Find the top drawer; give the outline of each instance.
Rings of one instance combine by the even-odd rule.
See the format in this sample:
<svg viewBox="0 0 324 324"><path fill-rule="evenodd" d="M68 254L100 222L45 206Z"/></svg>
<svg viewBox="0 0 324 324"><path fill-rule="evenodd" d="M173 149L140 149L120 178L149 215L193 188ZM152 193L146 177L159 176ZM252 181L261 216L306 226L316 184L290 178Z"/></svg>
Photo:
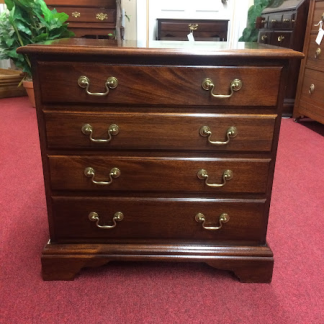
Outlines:
<svg viewBox="0 0 324 324"><path fill-rule="evenodd" d="M282 67L191 67L159 66L137 66L98 64L94 63L52 62L39 62L39 82L41 89L42 103L77 103L153 105L223 105L246 106L275 106L277 102L278 91L281 71ZM202 85L206 79L210 79L214 85L214 89L204 90ZM231 91L231 83L237 79L241 81L241 88L237 91ZM109 77L117 78L118 82L113 89L109 89L108 82ZM78 80L83 76L87 77L87 82L83 83L84 88L79 85ZM211 94L222 95L226 98L215 97ZM106 95L95 95L99 93Z"/></svg>

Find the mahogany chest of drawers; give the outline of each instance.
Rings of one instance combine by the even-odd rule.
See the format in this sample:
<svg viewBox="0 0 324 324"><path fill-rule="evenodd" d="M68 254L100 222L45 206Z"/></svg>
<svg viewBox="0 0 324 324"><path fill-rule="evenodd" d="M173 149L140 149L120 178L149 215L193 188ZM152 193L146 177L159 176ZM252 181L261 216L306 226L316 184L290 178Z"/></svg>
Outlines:
<svg viewBox="0 0 324 324"><path fill-rule="evenodd" d="M158 31L157 40L165 40L186 41L188 40L187 34L192 33L196 41L227 41L228 25L228 20L214 20L180 19L166 19L157 19L157 27Z"/></svg>
<svg viewBox="0 0 324 324"><path fill-rule="evenodd" d="M309 117L323 124L324 124L324 101L323 97L324 85L324 39L318 44L316 41L320 28L324 29L324 1L311 1L306 32L305 42L303 51L307 58L302 62L299 77L296 100L294 110L294 118L297 120L302 117Z"/></svg>
<svg viewBox="0 0 324 324"><path fill-rule="evenodd" d="M214 267L232 271L244 282L271 282L274 256L266 242L266 235L285 81L289 59L300 59L302 54L288 49L270 48L265 45L239 43L238 48L231 49L219 43L212 47L154 48L132 47L129 43L122 46L111 46L107 41L70 39L19 48L19 52L29 55L32 61L50 232L50 240L45 247L42 256L43 280L71 280L84 267L98 266L114 260L159 261L183 261L204 262Z"/></svg>
<svg viewBox="0 0 324 324"><path fill-rule="evenodd" d="M262 20L258 37L258 42L271 45L289 48L301 52L303 49L303 45L306 27L309 4L309 0L285 0L287 1L274 2L273 6L264 9L262 13ZM296 93L300 63L299 61L291 61L289 68L289 78L287 83L284 102L283 115L291 117L292 116Z"/></svg>

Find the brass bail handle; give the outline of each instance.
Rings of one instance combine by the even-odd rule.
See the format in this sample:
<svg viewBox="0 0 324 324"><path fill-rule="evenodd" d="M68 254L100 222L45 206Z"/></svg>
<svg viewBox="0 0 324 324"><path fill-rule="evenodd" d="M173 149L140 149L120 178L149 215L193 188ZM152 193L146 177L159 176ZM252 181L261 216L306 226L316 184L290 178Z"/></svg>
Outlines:
<svg viewBox="0 0 324 324"><path fill-rule="evenodd" d="M95 177L95 170L91 167L87 167L86 169L85 167L84 174L85 176L91 178L92 183L98 185L109 185L114 181L112 180L118 178L121 174L121 173L119 169L115 167L110 170L109 177L109 181L98 181L94 179Z"/></svg>
<svg viewBox="0 0 324 324"><path fill-rule="evenodd" d="M317 48L315 52L315 58L318 58L321 53L321 48Z"/></svg>
<svg viewBox="0 0 324 324"><path fill-rule="evenodd" d="M207 230L218 230L222 228L223 224L228 222L230 218L228 214L226 213L222 213L219 217L219 226L207 226L205 225L206 219L205 215L201 213L198 213L195 217L196 222L201 223L202 223L202 227Z"/></svg>
<svg viewBox="0 0 324 324"><path fill-rule="evenodd" d="M92 125L88 124L84 124L81 129L81 131L84 135L88 136L89 134L89 140L90 138L91 142L100 143L107 143L111 141L112 137L112 135L115 136L119 133L119 129L118 125L114 124L111 124L108 129L108 138L106 139L95 139L92 137L93 129Z"/></svg>
<svg viewBox="0 0 324 324"><path fill-rule="evenodd" d="M196 30L197 30L199 25L197 24L192 24L194 23L188 25L190 32L192 32Z"/></svg>
<svg viewBox="0 0 324 324"><path fill-rule="evenodd" d="M115 228L117 224L116 222L119 222L123 220L124 218L124 216L122 212L116 212L113 217L112 222L113 220L113 225L100 225L99 223L100 219L98 213L94 212L91 212L88 216L89 220L95 222L96 222L96 226L101 229L111 229Z"/></svg>
<svg viewBox="0 0 324 324"><path fill-rule="evenodd" d="M197 175L198 179L203 180L205 180L205 184L210 187L222 187L226 185L227 181L231 180L233 177L233 173L231 170L227 170L223 172L222 178L223 182L219 184L214 184L208 183L208 178L209 176L207 171L203 169L202 169L198 171Z"/></svg>
<svg viewBox="0 0 324 324"><path fill-rule="evenodd" d="M211 139L212 133L211 129L207 126L202 126L199 131L199 134L203 137L208 137L208 142L213 145L226 145L230 142L231 138L233 138L237 136L237 128L233 126L229 127L226 132L226 140L224 141L212 141Z"/></svg>
<svg viewBox="0 0 324 324"><path fill-rule="evenodd" d="M86 76L80 76L78 80L78 84L80 88L86 89L86 93L89 95L94 96L107 96L109 92L109 89L114 89L118 86L118 82L117 78L113 77L109 77L105 83L106 92L102 93L93 93L89 91L90 83L90 81L88 77Z"/></svg>
<svg viewBox="0 0 324 324"><path fill-rule="evenodd" d="M214 94L213 91L215 86L213 82L210 78L207 78L203 80L202 84L202 88L207 91L210 91L211 95L216 98L221 98L221 99L225 98L229 98L233 96L234 92L235 92L239 91L242 87L243 86L242 81L238 79L234 79L230 84L230 94L226 95Z"/></svg>

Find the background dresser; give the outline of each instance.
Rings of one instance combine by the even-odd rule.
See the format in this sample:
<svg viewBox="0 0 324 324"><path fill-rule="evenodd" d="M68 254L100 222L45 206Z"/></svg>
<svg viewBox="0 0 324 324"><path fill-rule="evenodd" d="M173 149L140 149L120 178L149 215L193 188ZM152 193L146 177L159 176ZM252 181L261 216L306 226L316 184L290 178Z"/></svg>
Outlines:
<svg viewBox="0 0 324 324"><path fill-rule="evenodd" d="M227 41L228 25L228 20L211 20L203 19L205 20L189 19L157 19L158 25L157 24L158 33L157 40L171 40L184 41L188 40L187 35L192 32L196 41Z"/></svg>
<svg viewBox="0 0 324 324"><path fill-rule="evenodd" d="M268 49L265 45L239 43L240 48L231 49L218 42L211 46L189 48L186 41L180 49L138 48L126 43L123 47L111 46L111 42L100 40L68 39L45 45L30 45L18 51L29 55L32 61L48 212L50 239L42 254L43 279L48 280L70 280L84 267L98 266L114 260L137 261L181 261L204 262L216 268L231 270L244 282L271 282L273 266L273 255L266 242L266 235L286 73L289 59L300 59L303 55L288 49Z"/></svg>
<svg viewBox="0 0 324 324"><path fill-rule="evenodd" d="M99 38L108 38L108 34L116 35L115 34L117 30L117 38L121 34L119 21L120 13L120 4L121 0L83 0L79 1L73 0L44 0L50 9L54 8L59 12L66 12L69 16L68 22L69 24L69 29L75 33L76 37Z"/></svg>
<svg viewBox="0 0 324 324"><path fill-rule="evenodd" d="M298 119L305 116L313 119L324 124L324 100L323 96L324 86L324 41L323 39L319 46L316 41L320 26L320 22L324 25L324 1L311 1L304 47L304 52L306 56L306 59L302 61L299 77L298 87L294 111L294 118Z"/></svg>
<svg viewBox="0 0 324 324"><path fill-rule="evenodd" d="M262 19L261 28L259 32L258 41L261 43L284 47L293 49L297 51L302 51L303 46L308 14L309 0L285 0L278 8L266 8L262 13ZM292 116L292 115L296 93L300 63L299 61L291 61L289 68L289 78L287 85L285 96L283 112L283 116Z"/></svg>

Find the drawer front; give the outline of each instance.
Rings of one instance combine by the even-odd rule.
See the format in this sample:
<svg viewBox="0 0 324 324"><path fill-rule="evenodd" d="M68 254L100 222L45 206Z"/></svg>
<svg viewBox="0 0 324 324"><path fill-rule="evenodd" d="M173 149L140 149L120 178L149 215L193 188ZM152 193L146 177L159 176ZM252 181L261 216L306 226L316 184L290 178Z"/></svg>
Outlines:
<svg viewBox="0 0 324 324"><path fill-rule="evenodd" d="M324 48L323 43L319 45L315 42L317 35L311 35L310 37L309 50L308 48L306 67L310 68L315 70L324 71Z"/></svg>
<svg viewBox="0 0 324 324"><path fill-rule="evenodd" d="M179 21L181 22L161 22L160 27L161 25L161 31L166 32L180 32L180 31L188 33L193 29L194 33L197 32L208 32L227 31L227 29L228 21L217 21L209 22L191 21L183 22Z"/></svg>
<svg viewBox="0 0 324 324"><path fill-rule="evenodd" d="M276 115L254 116L228 116L213 114L204 115L190 114L129 113L111 113L107 114L97 113L67 113L45 112L47 139L48 148L77 149L115 150L129 149L134 150L142 149L157 150L171 150L184 151L188 150L209 151L271 151L274 126ZM118 131L113 130L117 125Z"/></svg>
<svg viewBox="0 0 324 324"><path fill-rule="evenodd" d="M112 9L98 8L74 7L65 7L56 6L57 12L64 12L69 15L68 22L75 23L75 22L100 23L112 23L116 22L116 10Z"/></svg>
<svg viewBox="0 0 324 324"><path fill-rule="evenodd" d="M319 116L324 114L323 102L324 82L324 73L308 69L305 69L304 79L303 82L300 100L300 108L304 110L310 110L314 115L318 114Z"/></svg>
<svg viewBox="0 0 324 324"><path fill-rule="evenodd" d="M271 14L273 15L269 15L268 20L268 28L272 29L281 28L282 22L282 14Z"/></svg>
<svg viewBox="0 0 324 324"><path fill-rule="evenodd" d="M273 32L271 35L271 45L279 46L281 47L290 48L291 38L292 33L290 32Z"/></svg>
<svg viewBox="0 0 324 324"><path fill-rule="evenodd" d="M281 67L215 67L187 67L137 66L116 66L93 63L73 63L39 62L39 80L41 88L42 102L47 103L95 103L100 104L154 105L163 103L165 105L224 105L247 106L275 106L277 102L277 95L281 71ZM210 90L206 91L202 87L203 81L207 78L211 79L215 85L214 94L229 95L231 82L236 79L242 80L242 89L233 92L231 98L216 98L212 96ZM106 93L105 85L109 77L114 77L118 79L118 86L114 89L110 89L108 94L104 96L94 96L87 93L85 88L81 88L78 84L78 79L82 76L86 76L89 81L88 91L92 93ZM62 70L66 77L62 78Z"/></svg>
<svg viewBox="0 0 324 324"><path fill-rule="evenodd" d="M125 191L158 192L203 192L220 193L224 192L261 193L266 192L270 159L228 159L206 158L191 158L123 157L103 157L81 156L49 156L51 186L53 190Z"/></svg>
<svg viewBox="0 0 324 324"><path fill-rule="evenodd" d="M250 244L258 244L262 240L265 221L263 216L265 205L263 200L245 201L221 201L214 199L159 199L137 198L71 198L53 197L54 233L57 242L71 242L76 241L80 243L88 241L114 243L126 241L130 243L147 239L154 240L171 240L210 241L216 244L218 240L235 241L244 241ZM200 219L195 219L197 214L202 214L205 218L205 223ZM221 227L220 229L210 230L202 227L210 227ZM101 228L97 226L116 226L112 228ZM119 216L118 220L114 220L114 215ZM221 214L223 219L224 223L220 220Z"/></svg>

